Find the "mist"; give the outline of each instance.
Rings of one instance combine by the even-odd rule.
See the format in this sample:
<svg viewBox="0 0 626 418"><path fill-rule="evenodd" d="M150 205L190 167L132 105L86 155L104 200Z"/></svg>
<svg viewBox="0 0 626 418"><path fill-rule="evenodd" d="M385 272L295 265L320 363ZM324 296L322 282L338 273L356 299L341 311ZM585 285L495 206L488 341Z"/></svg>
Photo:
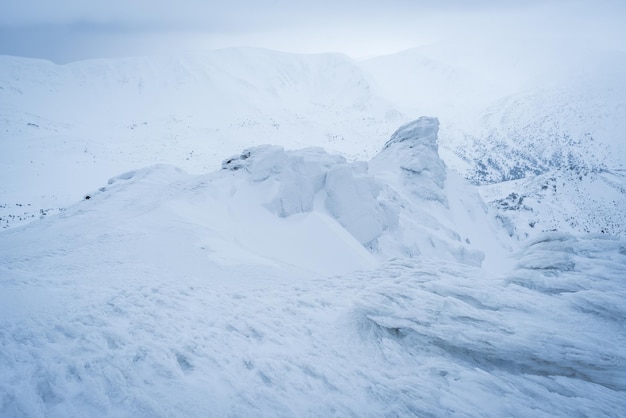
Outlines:
<svg viewBox="0 0 626 418"><path fill-rule="evenodd" d="M94 58L173 54L184 52L246 46L300 53L340 52L358 58L389 54L412 48L464 40L467 48L480 54L497 45L506 45L514 49L531 49L538 45L567 45L576 47L625 50L624 40L626 36L622 23L626 8L621 2L607 0L598 2L583 1L511 2L477 1L412 2L398 0L382 4L373 1L332 3L327 1L311 3L275 2L268 4L241 0L224 5L188 0L173 7L167 2L109 2L96 5L69 0L61 2L21 2L10 0L0 7L0 54L46 59L58 63Z"/></svg>

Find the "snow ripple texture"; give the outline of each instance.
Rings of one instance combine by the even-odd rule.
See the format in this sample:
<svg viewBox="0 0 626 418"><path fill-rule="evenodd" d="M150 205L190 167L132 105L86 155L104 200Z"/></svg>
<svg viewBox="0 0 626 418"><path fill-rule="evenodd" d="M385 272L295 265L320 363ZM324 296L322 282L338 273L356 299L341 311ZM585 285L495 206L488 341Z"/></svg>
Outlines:
<svg viewBox="0 0 626 418"><path fill-rule="evenodd" d="M95 247L70 250L59 247L53 259L3 259L1 294L4 309L0 322L0 416L6 417L81 416L359 416L618 416L626 409L626 333L624 329L626 288L626 241L601 236L581 238L550 233L532 243L518 255L518 267L505 277L490 277L477 267L422 259L396 259L375 270L334 277L305 276L284 270L242 266L228 269L205 266L202 272L171 275L168 271L129 261L141 255L131 250L116 263L66 265L76 256L84 256ZM62 264L71 269L71 274L54 274ZM7 303L15 305L8 315Z"/></svg>

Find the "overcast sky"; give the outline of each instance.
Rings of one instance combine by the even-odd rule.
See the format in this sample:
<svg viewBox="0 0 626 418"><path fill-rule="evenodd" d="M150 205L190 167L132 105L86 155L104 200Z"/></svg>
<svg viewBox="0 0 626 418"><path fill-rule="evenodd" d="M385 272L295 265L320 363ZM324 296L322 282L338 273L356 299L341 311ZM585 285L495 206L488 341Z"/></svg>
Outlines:
<svg viewBox="0 0 626 418"><path fill-rule="evenodd" d="M254 46L293 52L342 52L354 57L378 55L456 38L484 40L502 40L511 37L527 37L548 42L559 41L584 44L622 50L626 49L626 0L361 0L271 1L237 0L221 1L181 0L175 1L149 0L1 0L0 5L0 54L46 58L60 63L87 58L160 54L238 46Z"/></svg>

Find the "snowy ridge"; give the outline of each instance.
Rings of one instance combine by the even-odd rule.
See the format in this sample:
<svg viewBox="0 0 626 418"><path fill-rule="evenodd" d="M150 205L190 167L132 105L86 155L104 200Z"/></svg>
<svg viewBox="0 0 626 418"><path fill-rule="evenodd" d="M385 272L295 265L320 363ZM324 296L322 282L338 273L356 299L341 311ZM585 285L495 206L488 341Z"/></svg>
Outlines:
<svg viewBox="0 0 626 418"><path fill-rule="evenodd" d="M371 268L380 261L395 257L425 256L480 266L488 251L492 258L487 262L494 268L501 263L507 247L506 236L499 233L499 226L475 191L458 177L446 174L445 166L437 154L437 119L423 117L400 128L371 162L349 162L342 156L329 154L318 147L291 151L278 146L261 146L249 149L223 161L223 170L203 175L190 175L172 166L162 165L127 172L109 180L107 185L85 195L84 200L44 222L62 236L65 223L84 222L103 223L102 217L110 218L108 224L113 225L115 221L108 213L127 217L149 229L157 218L166 217L173 226L178 225L194 237L187 245L205 252L207 259L222 265L244 263L295 268L326 275Z"/></svg>
<svg viewBox="0 0 626 418"><path fill-rule="evenodd" d="M271 139L280 145L287 135L300 134L297 138L288 138L293 142L307 138L303 125L321 138L326 135L347 136L345 131L332 132L341 117L346 121L353 117L373 123L385 123L385 112L393 113L393 109L381 99L372 95L367 78L359 68L346 57L337 54L297 55L264 50L238 48L185 56L83 61L60 66L49 62L0 56L0 87L3 92L2 108L21 117L9 119L15 122L30 115L67 128L62 133L85 136L98 135L97 128L117 128L115 134L129 140L146 142L145 133L155 134L159 132L150 125L157 124L157 129L175 129L178 136L198 136L210 134L220 141L236 141L233 128L255 127L255 135L264 135L259 141ZM15 134L16 126L12 130L2 129L6 133ZM156 136L151 142L164 140ZM320 121L328 122L326 127L321 126ZM234 144L241 147L241 141ZM37 120L29 121L38 125Z"/></svg>
<svg viewBox="0 0 626 418"><path fill-rule="evenodd" d="M182 56L96 60L57 65L44 61L0 56L0 140L5 151L0 154L1 177L14 179L0 186L0 225L10 227L41 216L40 210L63 208L80 198L84 192L104 182L111 174L158 163L172 164L194 173L206 172L218 168L221 159L244 148L269 143L295 148L318 146L353 157L370 158L403 117L381 98L372 93L368 77L349 58L335 54L301 55L254 49L230 49Z"/></svg>

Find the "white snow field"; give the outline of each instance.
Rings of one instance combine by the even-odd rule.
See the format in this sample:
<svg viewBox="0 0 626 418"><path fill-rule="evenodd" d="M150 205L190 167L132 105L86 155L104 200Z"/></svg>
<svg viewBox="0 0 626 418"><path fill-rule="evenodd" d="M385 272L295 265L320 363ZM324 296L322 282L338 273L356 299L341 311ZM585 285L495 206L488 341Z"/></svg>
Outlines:
<svg viewBox="0 0 626 418"><path fill-rule="evenodd" d="M521 242L510 236L471 185L449 170L437 154L438 119L423 117L401 127L369 162L350 161L316 147L294 150L269 145L249 148L223 160L222 168L208 174L189 174L171 165L157 165L117 175L62 212L0 232L0 417L357 416L619 417L626 408L626 240L606 234L587 235L546 232Z"/></svg>

